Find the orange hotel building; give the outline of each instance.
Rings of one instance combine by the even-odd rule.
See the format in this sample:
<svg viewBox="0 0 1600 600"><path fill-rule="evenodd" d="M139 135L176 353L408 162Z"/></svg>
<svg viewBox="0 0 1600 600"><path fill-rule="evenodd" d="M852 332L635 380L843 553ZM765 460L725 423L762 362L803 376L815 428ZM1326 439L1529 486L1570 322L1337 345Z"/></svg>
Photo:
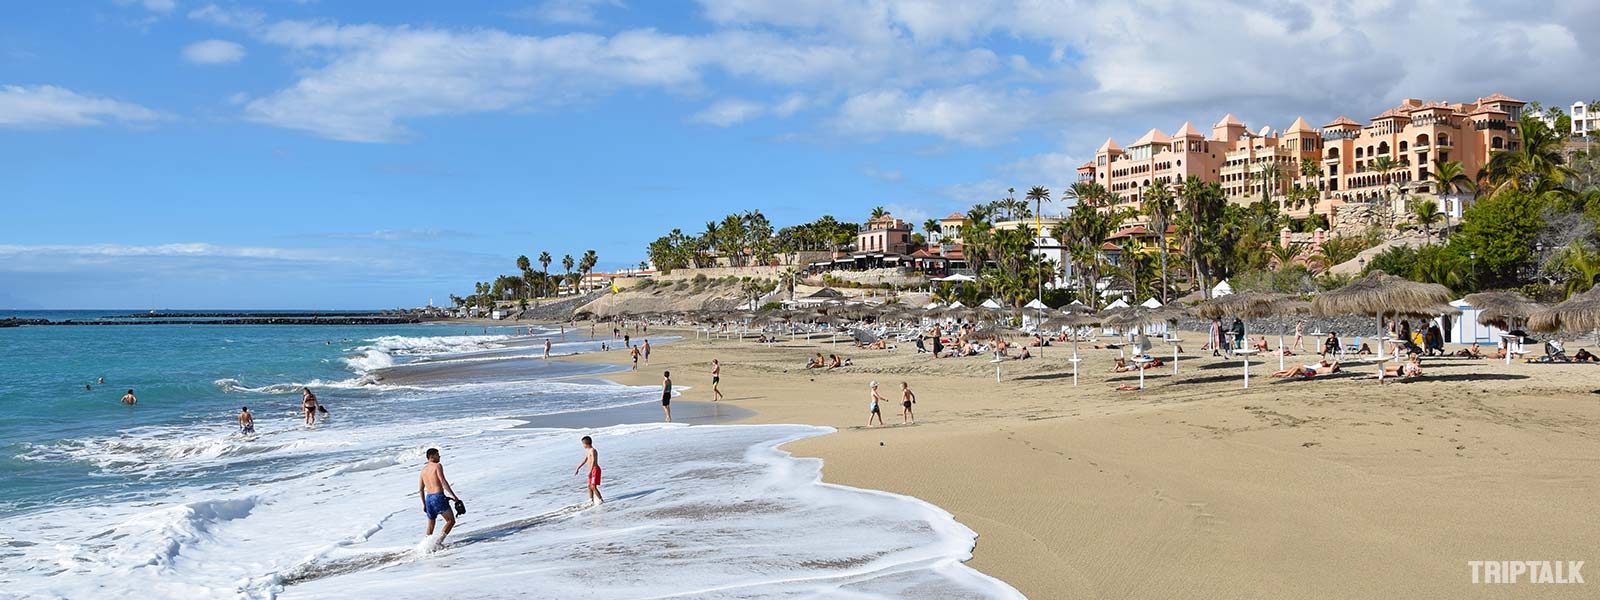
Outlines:
<svg viewBox="0 0 1600 600"><path fill-rule="evenodd" d="M1436 194L1428 174L1434 159L1461 161L1466 176L1475 177L1494 152L1517 147L1516 121L1525 102L1497 93L1472 102L1455 103L1406 99L1363 124L1342 116L1316 129L1300 117L1282 131L1265 126L1254 132L1232 114L1226 115L1205 134L1186 121L1171 136L1154 127L1125 149L1110 138L1095 152L1094 158L1077 169L1078 180L1098 182L1118 200L1107 209L1133 208L1152 185L1179 184L1191 175L1208 182L1219 182L1232 203L1249 203L1261 199L1264 185L1285 212L1301 218L1313 211L1330 216L1343 203L1380 201L1390 189L1391 210L1403 215L1406 194ZM1308 186L1320 191L1318 202L1300 207L1285 205L1287 191ZM1369 169L1370 162L1382 155L1392 159L1401 166L1386 176ZM1301 159L1311 159L1320 169L1320 174L1302 175ZM1440 208L1459 216L1460 205L1446 197ZM1273 182L1261 175L1274 163L1281 175Z"/></svg>

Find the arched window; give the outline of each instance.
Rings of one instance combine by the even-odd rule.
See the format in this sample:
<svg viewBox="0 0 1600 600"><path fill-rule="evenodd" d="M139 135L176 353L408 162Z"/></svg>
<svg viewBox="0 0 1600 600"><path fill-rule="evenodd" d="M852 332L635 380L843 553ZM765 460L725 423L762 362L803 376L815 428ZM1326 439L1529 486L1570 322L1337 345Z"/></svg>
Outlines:
<svg viewBox="0 0 1600 600"><path fill-rule="evenodd" d="M1381 142L1378 146L1378 155L1385 155L1390 154L1390 148L1387 142Z"/></svg>
<svg viewBox="0 0 1600 600"><path fill-rule="evenodd" d="M1416 139L1415 146L1420 147L1425 147L1429 145L1429 136L1426 134L1419 134Z"/></svg>
<svg viewBox="0 0 1600 600"><path fill-rule="evenodd" d="M1328 150L1328 158L1339 158L1339 149L1336 147L1330 147Z"/></svg>
<svg viewBox="0 0 1600 600"><path fill-rule="evenodd" d="M1355 150L1355 158L1360 159L1364 157L1364 149L1358 146Z"/></svg>
<svg viewBox="0 0 1600 600"><path fill-rule="evenodd" d="M1442 146L1448 146L1450 142L1449 139L1448 134L1444 133L1440 133L1438 136L1438 143Z"/></svg>
<svg viewBox="0 0 1600 600"><path fill-rule="evenodd" d="M1492 138L1491 143L1491 147L1494 149L1499 149L1503 148L1503 139L1497 136Z"/></svg>
<svg viewBox="0 0 1600 600"><path fill-rule="evenodd" d="M1408 147L1408 142L1401 140L1398 145L1398 149L1401 153L1407 151Z"/></svg>

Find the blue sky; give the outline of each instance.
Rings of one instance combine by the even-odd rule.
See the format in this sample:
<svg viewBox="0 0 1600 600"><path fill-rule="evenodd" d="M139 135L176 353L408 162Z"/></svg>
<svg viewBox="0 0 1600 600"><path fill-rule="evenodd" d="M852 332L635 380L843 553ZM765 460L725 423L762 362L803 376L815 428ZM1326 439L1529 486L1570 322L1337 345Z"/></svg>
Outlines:
<svg viewBox="0 0 1600 600"><path fill-rule="evenodd" d="M1187 119L1203 129L1229 111L1253 126L1285 126L1297 115L1319 124L1343 113L1363 120L1406 97L1463 101L1496 92L1562 105L1600 95L1588 77L1600 48L1574 24L1600 22L1595 3L1377 1L1252 3L834 0L412 2L89 0L8 6L0 22L0 295L0 307L378 307L421 304L510 271L517 254L599 252L602 270L639 262L646 242L674 226L692 230L727 212L760 209L781 226L829 214L855 220L876 204L916 222L1036 184L1059 190L1104 137L1133 140L1152 126L1170 132Z"/></svg>

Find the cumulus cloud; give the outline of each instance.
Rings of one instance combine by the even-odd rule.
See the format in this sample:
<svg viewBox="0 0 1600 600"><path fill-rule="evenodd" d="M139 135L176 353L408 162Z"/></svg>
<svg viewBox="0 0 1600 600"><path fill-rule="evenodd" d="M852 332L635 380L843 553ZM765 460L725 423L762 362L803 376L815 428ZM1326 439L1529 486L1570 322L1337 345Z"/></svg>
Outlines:
<svg viewBox="0 0 1600 600"><path fill-rule="evenodd" d="M1044 124L1039 121L1049 114L1040 101L1028 93L1008 93L974 85L965 85L953 88L927 90L913 94L899 89L873 91L852 96L845 100L831 123L838 129L846 132L871 135L890 134L913 134L934 136L971 144L983 145L1004 141L1024 126Z"/></svg>
<svg viewBox="0 0 1600 600"><path fill-rule="evenodd" d="M237 43L218 39L210 39L188 45L182 51L183 58L190 63L202 65L211 65L235 63L242 59L246 53L243 46Z"/></svg>
<svg viewBox="0 0 1600 600"><path fill-rule="evenodd" d="M116 0L117 4L125 6L133 5L137 5L151 12L162 13L167 13L173 11L176 7L176 0Z"/></svg>
<svg viewBox="0 0 1600 600"><path fill-rule="evenodd" d="M625 5L619 0L547 0L538 4L514 12L513 16L528 18L555 25L568 25L591 26L599 24L597 9L602 7L619 8Z"/></svg>
<svg viewBox="0 0 1600 600"><path fill-rule="evenodd" d="M757 117L767 112L767 107L761 103L735 98L726 98L718 101L691 116L689 120L693 122L708 124L720 127L727 127L744 122Z"/></svg>
<svg viewBox="0 0 1600 600"><path fill-rule="evenodd" d="M259 12L205 6L189 13L195 19L243 29L269 44L289 49L300 67L297 82L245 104L247 119L342 140L391 143L412 138L410 123L437 116L541 110L589 100L627 87L724 98L685 118L722 127L805 110L827 111L822 130L859 139L912 134L970 146L1011 142L1022 131L1056 131L1068 122L1143 130L1154 120L1207 122L1225 112L1256 114L1275 123L1302 113L1315 120L1341 113L1375 114L1406 95L1466 101L1489 92L1485 80L1507 93L1553 99L1586 95L1581 78L1549 76L1584 71L1600 51L1598 38L1579 34L1576 24L1600 20L1600 8L1590 1L1562 0L1506 11L1501 1L1393 0L1193 3L1174 0L1088 1L976 0L954 4L932 0L698 0L707 31L687 34L637 28L610 34L523 35L494 29L299 21L267 22ZM596 9L618 5L615 0L547 0L520 13L561 25L593 24ZM1418 48L1419 39L1473 40L1445 52Z"/></svg>
<svg viewBox="0 0 1600 600"><path fill-rule="evenodd" d="M100 125L110 121L132 124L148 123L167 119L163 113L135 104L96 96L81 94L68 89L50 85L23 86L17 85L0 85L0 128L33 129L46 129Z"/></svg>

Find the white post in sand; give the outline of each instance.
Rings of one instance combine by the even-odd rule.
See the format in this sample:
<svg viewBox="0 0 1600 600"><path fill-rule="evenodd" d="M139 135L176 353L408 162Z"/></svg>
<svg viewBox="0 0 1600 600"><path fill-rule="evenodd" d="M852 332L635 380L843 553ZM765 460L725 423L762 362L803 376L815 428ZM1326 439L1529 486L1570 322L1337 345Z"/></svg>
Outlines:
<svg viewBox="0 0 1600 600"><path fill-rule="evenodd" d="M1278 351L1280 361L1280 372L1285 368L1284 361L1284 338L1280 327L1280 333L1278 337L1279 344Z"/></svg>
<svg viewBox="0 0 1600 600"><path fill-rule="evenodd" d="M1244 380L1243 387L1247 389L1249 384L1249 358L1250 352L1248 336L1248 325L1241 320L1245 348L1240 348L1240 354L1243 360Z"/></svg>
<svg viewBox="0 0 1600 600"><path fill-rule="evenodd" d="M1073 385L1078 386L1078 365L1081 360L1078 354L1078 342L1076 332L1075 330L1072 335L1073 353L1072 358L1068 360L1073 364L1073 369L1072 373L1073 377Z"/></svg>

